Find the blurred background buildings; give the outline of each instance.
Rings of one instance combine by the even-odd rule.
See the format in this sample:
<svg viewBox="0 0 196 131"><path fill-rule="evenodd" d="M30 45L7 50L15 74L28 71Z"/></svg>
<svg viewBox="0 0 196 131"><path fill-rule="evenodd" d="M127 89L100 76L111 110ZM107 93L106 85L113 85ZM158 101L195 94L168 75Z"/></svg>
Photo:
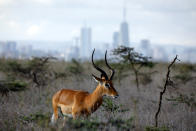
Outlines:
<svg viewBox="0 0 196 131"><path fill-rule="evenodd" d="M151 42L151 37L142 39L138 42L134 42L132 39L136 31L130 23L130 19L127 18L127 10L124 4L123 10L121 13L122 18L120 24L119 22L116 30L111 30L111 28L104 28L102 32L104 34L104 32L109 30L111 33L110 38L106 38L109 40L103 42L92 39L96 37L96 30L93 26L89 26L85 23L84 25L79 27L78 26L74 27L79 31L75 33L78 35L72 35L72 39L64 41L60 40L33 40L35 39L29 40L0 40L0 57L9 58L25 59L29 59L34 56L38 57L47 56L53 56L63 60L79 59L86 60L90 60L91 54L93 49L96 48L96 54L95 58L102 58L106 49L111 51L112 49L116 48L121 45L126 46L133 47L137 52L141 53L146 56L150 56L155 61L169 61L174 58L176 54L178 55L180 60L184 62L192 62L190 63L196 62L196 45L191 45L187 46L185 43L177 44L169 44L165 43ZM37 32L38 28L34 25L29 31L30 35ZM16 23L10 22L11 26L16 26ZM0 20L4 16L0 14ZM140 21L137 22L142 24ZM102 37L108 37L104 36Z"/></svg>

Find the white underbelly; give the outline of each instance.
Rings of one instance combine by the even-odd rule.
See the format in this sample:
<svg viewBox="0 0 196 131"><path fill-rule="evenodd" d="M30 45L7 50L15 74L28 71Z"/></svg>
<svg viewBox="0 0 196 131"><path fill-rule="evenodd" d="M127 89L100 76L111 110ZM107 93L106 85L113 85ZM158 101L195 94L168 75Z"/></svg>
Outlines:
<svg viewBox="0 0 196 131"><path fill-rule="evenodd" d="M72 117L72 106L68 105L58 104L58 105L60 108L63 114L64 115L70 117Z"/></svg>

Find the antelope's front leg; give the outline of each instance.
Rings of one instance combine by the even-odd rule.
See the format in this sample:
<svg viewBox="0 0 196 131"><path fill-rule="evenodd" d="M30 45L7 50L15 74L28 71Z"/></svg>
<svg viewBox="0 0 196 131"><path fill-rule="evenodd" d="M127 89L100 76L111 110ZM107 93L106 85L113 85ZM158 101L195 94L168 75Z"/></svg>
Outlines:
<svg viewBox="0 0 196 131"><path fill-rule="evenodd" d="M81 114L81 113L80 109L74 108L72 110L72 116L74 120L78 118Z"/></svg>

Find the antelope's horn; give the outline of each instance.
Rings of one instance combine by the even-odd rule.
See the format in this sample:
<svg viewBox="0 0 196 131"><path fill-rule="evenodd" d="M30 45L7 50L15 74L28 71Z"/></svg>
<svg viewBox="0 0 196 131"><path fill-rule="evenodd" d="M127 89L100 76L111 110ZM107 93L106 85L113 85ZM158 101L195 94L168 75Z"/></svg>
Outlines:
<svg viewBox="0 0 196 131"><path fill-rule="evenodd" d="M110 79L111 81L115 73L115 70L110 67L107 61L107 51L106 49L105 56L105 62L107 66L110 70L111 74L110 77Z"/></svg>
<svg viewBox="0 0 196 131"><path fill-rule="evenodd" d="M106 73L104 73L106 72L102 70L102 69L95 65L94 60L93 62L93 57L95 50L94 48L92 55L92 63L94 68L96 68L100 73L101 71L101 76L104 76L107 81L108 79L108 77Z"/></svg>

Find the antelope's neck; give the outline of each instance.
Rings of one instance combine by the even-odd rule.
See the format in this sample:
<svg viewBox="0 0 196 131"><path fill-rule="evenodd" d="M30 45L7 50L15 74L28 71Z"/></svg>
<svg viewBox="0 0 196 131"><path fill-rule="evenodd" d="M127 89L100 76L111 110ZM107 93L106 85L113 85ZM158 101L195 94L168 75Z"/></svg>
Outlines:
<svg viewBox="0 0 196 131"><path fill-rule="evenodd" d="M91 112L94 112L102 103L103 92L102 88L98 85L97 87L90 95L91 98L89 99L91 100L89 103L91 110L90 108Z"/></svg>

